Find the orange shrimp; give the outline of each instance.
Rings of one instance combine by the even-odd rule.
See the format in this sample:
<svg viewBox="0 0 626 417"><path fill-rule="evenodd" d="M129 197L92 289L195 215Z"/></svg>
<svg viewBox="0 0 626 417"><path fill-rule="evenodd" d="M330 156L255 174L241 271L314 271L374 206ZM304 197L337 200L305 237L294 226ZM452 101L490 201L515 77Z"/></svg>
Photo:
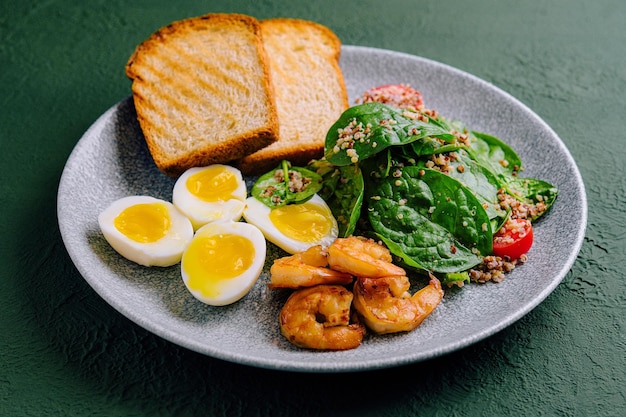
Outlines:
<svg viewBox="0 0 626 417"><path fill-rule="evenodd" d="M327 254L319 244L310 248L303 252L275 260L270 270L270 288L290 288L295 289L305 287L309 287L321 284L333 284L346 285L352 283L353 277L349 274L337 271L327 268L328 265Z"/></svg>
<svg viewBox="0 0 626 417"><path fill-rule="evenodd" d="M280 312L280 326L282 335L293 344L299 347L318 350L344 350L356 348L360 345L366 331L363 324L351 321L351 305L353 298L353 293L340 285L319 285L312 287L297 290L290 296Z"/></svg>
<svg viewBox="0 0 626 417"><path fill-rule="evenodd" d="M377 278L387 276L403 276L407 274L404 269L392 263L392 256L387 248L371 239L362 237L351 236L346 238L338 238L327 248L328 256L328 262L331 268L335 270L345 272L358 277L362 277Z"/></svg>
<svg viewBox="0 0 626 417"><path fill-rule="evenodd" d="M440 303L444 294L438 279L431 275L429 285L421 289L411 296L409 292L410 282L406 276L401 276L374 278L358 278L353 287L354 298L353 306L362 318L366 326L373 331L380 334L399 332L408 332L419 326L422 322Z"/></svg>

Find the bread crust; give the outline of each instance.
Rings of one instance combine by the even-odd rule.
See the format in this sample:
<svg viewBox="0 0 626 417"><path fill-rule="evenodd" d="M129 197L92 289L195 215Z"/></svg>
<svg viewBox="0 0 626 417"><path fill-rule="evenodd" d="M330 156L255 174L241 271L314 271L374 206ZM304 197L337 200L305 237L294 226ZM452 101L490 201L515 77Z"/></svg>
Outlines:
<svg viewBox="0 0 626 417"><path fill-rule="evenodd" d="M252 17L240 14L222 14L216 13L180 20L159 29L137 47L130 57L125 68L126 74L132 81L133 98L139 122L149 150L158 168L169 176L177 176L190 167L234 161L265 147L277 140L279 129L275 99L267 56L262 39L262 33L259 21ZM254 110L247 112L251 103L255 104ZM231 53L235 44L238 50ZM226 67L235 68L229 72Z"/></svg>

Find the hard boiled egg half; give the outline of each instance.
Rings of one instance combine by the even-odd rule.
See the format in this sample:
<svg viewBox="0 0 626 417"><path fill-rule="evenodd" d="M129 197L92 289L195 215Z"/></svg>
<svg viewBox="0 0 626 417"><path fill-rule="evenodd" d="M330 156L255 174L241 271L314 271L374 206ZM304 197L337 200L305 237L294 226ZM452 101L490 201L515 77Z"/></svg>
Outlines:
<svg viewBox="0 0 626 417"><path fill-rule="evenodd" d="M173 189L172 202L179 210L189 218L195 230L210 222L218 220L230 220L237 221L241 218L244 208L246 196L246 185L239 170L231 166L219 164L190 168L177 179Z"/></svg>
<svg viewBox="0 0 626 417"><path fill-rule="evenodd" d="M99 214L98 221L101 230L105 238L112 247L125 258L144 266L170 266L179 262L185 249L192 239L194 231L190 221L174 207L173 203L147 196L128 196L115 201Z"/></svg>
<svg viewBox="0 0 626 417"><path fill-rule="evenodd" d="M327 204L319 195L315 194L312 198L303 203L286 205L275 208L270 208L254 197L247 198L243 217L247 222L256 226L261 230L266 239L291 254L303 252L312 246L319 245L328 246L338 237L338 228L337 223Z"/></svg>
<svg viewBox="0 0 626 417"><path fill-rule="evenodd" d="M193 296L202 302L210 305L219 306L230 304L240 299L247 294L259 277L265 262L266 250L266 242L260 230L254 226L243 222L223 221L209 223L197 230L195 235L182 257L181 264L181 272L184 283Z"/></svg>

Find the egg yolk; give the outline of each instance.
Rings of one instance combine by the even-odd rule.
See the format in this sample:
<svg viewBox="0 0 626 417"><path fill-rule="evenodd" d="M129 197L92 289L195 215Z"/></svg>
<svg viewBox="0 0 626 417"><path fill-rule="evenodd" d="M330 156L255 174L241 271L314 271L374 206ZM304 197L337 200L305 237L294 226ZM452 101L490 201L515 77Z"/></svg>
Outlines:
<svg viewBox="0 0 626 417"><path fill-rule="evenodd" d="M200 292L207 297L214 297L219 295L219 285L223 281L237 277L250 268L255 258L255 249L253 243L247 238L232 234L220 234L215 236L203 237L196 237L186 250L183 260L183 266L188 276L188 286Z"/></svg>
<svg viewBox="0 0 626 417"><path fill-rule="evenodd" d="M295 240L308 243L317 241L329 233L331 228L331 222L328 217L331 214L323 207L309 203L303 203L301 204L291 204L276 208L271 210L269 217L278 230L288 237Z"/></svg>
<svg viewBox="0 0 626 417"><path fill-rule="evenodd" d="M208 167L208 168L194 174L189 177L186 182L186 186L190 193L204 201L211 202L229 200L238 186L238 181L236 175L223 167Z"/></svg>
<svg viewBox="0 0 626 417"><path fill-rule="evenodd" d="M168 209L164 204L158 203L146 203L142 204L135 204L124 209L114 220L115 227L125 236L139 243L148 243L155 242L164 237L167 233L170 227L170 218Z"/></svg>

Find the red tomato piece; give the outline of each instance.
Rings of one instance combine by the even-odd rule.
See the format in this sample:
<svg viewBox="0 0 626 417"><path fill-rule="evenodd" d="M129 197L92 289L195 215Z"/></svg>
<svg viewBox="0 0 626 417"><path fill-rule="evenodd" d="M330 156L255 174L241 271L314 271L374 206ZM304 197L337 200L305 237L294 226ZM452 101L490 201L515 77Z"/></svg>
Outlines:
<svg viewBox="0 0 626 417"><path fill-rule="evenodd" d="M361 103L373 102L377 102L401 108L412 108L416 109L423 106L423 101L422 94L418 91L406 84L388 84L371 88L364 93L360 100Z"/></svg>
<svg viewBox="0 0 626 417"><path fill-rule="evenodd" d="M509 219L494 236L493 241L493 254L500 257L507 257L513 260L518 259L529 251L533 242L533 229L530 221L523 219Z"/></svg>

